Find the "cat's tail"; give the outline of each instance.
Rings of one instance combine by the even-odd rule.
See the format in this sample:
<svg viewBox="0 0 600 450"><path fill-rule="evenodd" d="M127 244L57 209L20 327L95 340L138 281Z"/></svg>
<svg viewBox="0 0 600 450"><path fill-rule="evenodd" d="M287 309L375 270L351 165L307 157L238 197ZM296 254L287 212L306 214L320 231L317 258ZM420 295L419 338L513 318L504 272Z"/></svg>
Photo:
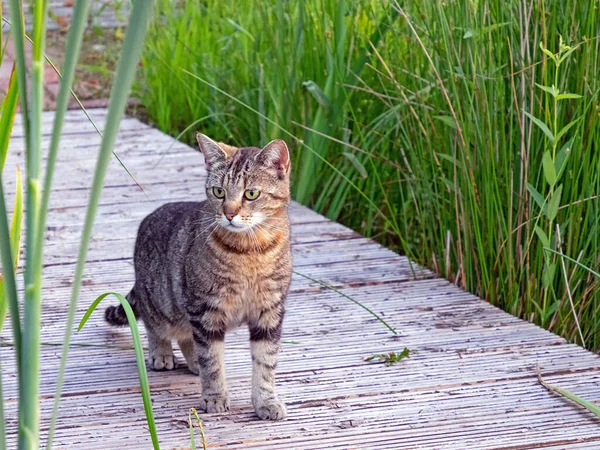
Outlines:
<svg viewBox="0 0 600 450"><path fill-rule="evenodd" d="M109 306L105 311L105 321L111 325L116 326L128 326L128 321L126 313L122 305L120 304L117 306ZM137 319L139 316L137 305L137 299L135 295L133 288L126 297Z"/></svg>

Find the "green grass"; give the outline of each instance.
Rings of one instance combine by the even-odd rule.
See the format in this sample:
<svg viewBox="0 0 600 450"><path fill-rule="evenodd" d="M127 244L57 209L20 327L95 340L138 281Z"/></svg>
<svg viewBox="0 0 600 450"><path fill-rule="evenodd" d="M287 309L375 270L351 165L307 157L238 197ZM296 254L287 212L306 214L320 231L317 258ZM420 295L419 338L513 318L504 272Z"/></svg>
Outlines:
<svg viewBox="0 0 600 450"><path fill-rule="evenodd" d="M280 136L287 140L293 151L294 198L433 269L459 285L514 314L541 325L591 349L600 350L599 281L579 265L543 248L549 248L597 271L599 250L600 124L599 107L600 21L597 3L573 0L532 2L491 0L402 2L310 0L303 2L242 0L232 3L207 0L203 2L158 0L159 10L144 49L137 93L151 122L175 136L198 120L181 138L191 144L196 130L237 145L258 145ZM558 52L569 53L559 66L554 61ZM562 93L576 94L582 98L556 99ZM561 39L574 50L560 49Z"/></svg>

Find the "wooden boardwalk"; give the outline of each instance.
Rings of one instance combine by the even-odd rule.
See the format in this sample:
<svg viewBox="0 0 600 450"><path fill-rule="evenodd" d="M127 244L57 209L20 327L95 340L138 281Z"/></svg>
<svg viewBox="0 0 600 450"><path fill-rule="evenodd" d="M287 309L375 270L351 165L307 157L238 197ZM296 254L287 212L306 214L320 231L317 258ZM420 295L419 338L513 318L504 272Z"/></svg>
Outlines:
<svg viewBox="0 0 600 450"><path fill-rule="evenodd" d="M246 330L240 329L227 338L226 361L232 408L229 414L202 415L209 448L238 449L600 449L600 420L590 413L546 391L536 381L535 368L539 363L548 382L567 388L591 401L600 401L599 357L546 331L503 312L424 270L412 271L407 259L295 203L291 208L295 270L329 283L378 312L399 332L396 337L369 314L338 294L302 277L294 276L284 328L284 346L278 373L278 386L288 405L289 417L285 422L268 423L257 420L250 405L250 359ZM77 319L98 294L108 291L128 292L133 282L132 251L137 226L145 215L166 201L203 199L205 172L200 154L178 142L161 161L160 157L173 139L131 118L124 119L116 150L144 187L144 195L115 161L111 163L93 235ZM81 333L75 333L54 449L150 449L129 330L108 328L99 310ZM75 259L99 138L81 112L69 112L58 164L47 240L42 341L42 427L47 429L59 358L61 340ZM188 409L199 405L199 379L188 372L178 351L180 367L172 372L149 372L155 414L162 449L189 449ZM16 410L14 363L10 346L0 349L3 364L8 428L14 441ZM13 167L24 158L19 118L5 168L5 187L10 199L14 190ZM402 350L405 346L417 353L391 367L362 361L364 357L377 353ZM45 113L45 142L47 146L52 113ZM106 111L92 109L93 116L102 126ZM2 340L12 339L8 329L4 331Z"/></svg>

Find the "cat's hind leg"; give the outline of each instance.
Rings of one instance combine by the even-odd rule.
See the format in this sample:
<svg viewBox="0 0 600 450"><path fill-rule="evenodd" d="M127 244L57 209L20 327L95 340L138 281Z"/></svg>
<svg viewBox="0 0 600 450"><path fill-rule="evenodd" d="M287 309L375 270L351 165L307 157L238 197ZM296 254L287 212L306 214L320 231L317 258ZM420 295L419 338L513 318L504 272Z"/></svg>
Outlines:
<svg viewBox="0 0 600 450"><path fill-rule="evenodd" d="M149 355L148 362L151 369L159 371L162 370L172 370L175 366L175 360L172 348L171 339L168 335L161 335L160 331L146 327L147 331L149 346Z"/></svg>
<svg viewBox="0 0 600 450"><path fill-rule="evenodd" d="M190 334L190 338L178 339L178 345L186 360L189 370L193 373L197 375L200 373L200 370L197 358L197 354L194 345L193 337Z"/></svg>

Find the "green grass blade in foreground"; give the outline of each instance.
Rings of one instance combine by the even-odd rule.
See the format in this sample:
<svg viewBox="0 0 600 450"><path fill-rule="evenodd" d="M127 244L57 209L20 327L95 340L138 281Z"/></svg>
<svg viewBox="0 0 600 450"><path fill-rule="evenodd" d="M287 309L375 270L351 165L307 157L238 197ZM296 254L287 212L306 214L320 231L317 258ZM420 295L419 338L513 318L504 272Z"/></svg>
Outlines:
<svg viewBox="0 0 600 450"><path fill-rule="evenodd" d="M5 423L4 404L4 400L3 391L2 368L0 363L0 450L6 450L6 434Z"/></svg>
<svg viewBox="0 0 600 450"><path fill-rule="evenodd" d="M189 430L190 436L190 440L191 450L196 450L195 437L194 433L194 429L191 416L191 412L190 410L188 417Z"/></svg>
<svg viewBox="0 0 600 450"><path fill-rule="evenodd" d="M28 95L27 94L27 71L25 59L25 44L24 35L25 37L24 20L21 5L21 0L10 0L9 7L11 22L15 25L11 25L11 31L14 42L15 61L16 65L19 90L19 94L21 107L21 113L23 117L23 124L26 147L29 145L27 137L29 133Z"/></svg>
<svg viewBox="0 0 600 450"><path fill-rule="evenodd" d="M317 283L337 293L343 297L351 301L365 310L372 315L386 327L395 335L398 334L395 329L388 324L385 320L369 308L364 305L360 302L354 299L341 291L330 285L322 281L296 271L292 272L296 274L305 278L309 280Z"/></svg>
<svg viewBox="0 0 600 450"><path fill-rule="evenodd" d="M600 418L600 406L599 406L576 395L567 390L564 389L557 386L547 384L543 379L541 375L540 367L537 365L537 375L539 383L548 390L556 393L564 397L569 399L583 407L587 409L594 414Z"/></svg>
<svg viewBox="0 0 600 450"><path fill-rule="evenodd" d="M11 254L13 262L13 273L17 273L18 262L20 251L23 208L23 192L21 175L19 167L17 165L16 178L16 188L13 211L13 216L11 221L10 234L10 242ZM8 309L8 305L4 288L4 277L0 272L0 332L2 331L6 315Z"/></svg>
<svg viewBox="0 0 600 450"><path fill-rule="evenodd" d="M19 167L17 167L15 203L14 201L13 215L10 232L10 245L11 255L14 266L14 271L9 271L13 277L17 267L20 248L21 227L22 213L22 184ZM6 437L4 409L3 382L2 379L2 369L0 364L0 450L6 450ZM7 310L7 303L4 279L4 275L0 274L0 331L2 330ZM0 219L0 221L4 221L5 217ZM16 307L14 304L12 310ZM0 194L3 196L0 189Z"/></svg>
<svg viewBox="0 0 600 450"><path fill-rule="evenodd" d="M4 286L4 290L10 308L17 364L17 367L20 374L21 340L21 328L18 305L18 299L15 280L15 276L13 270L3 271ZM8 214L5 206L2 174L0 171L0 259L2 263L2 267L13 267L13 261L10 243L10 233L8 223Z"/></svg>
<svg viewBox="0 0 600 450"><path fill-rule="evenodd" d="M26 236L24 280L24 309L22 329L22 348L19 390L19 449L38 450L40 438L39 392L40 378L40 340L41 318L41 272L42 262L36 258L37 249L41 243L37 242L40 217L41 161L42 118L44 91L44 66L43 55L45 46L48 0L39 0L34 3L33 16L33 42L30 83L31 91L31 104L20 109L28 109L29 119L29 127L25 137L29 142L26 153Z"/></svg>
<svg viewBox="0 0 600 450"><path fill-rule="evenodd" d="M146 32L150 19L154 1L134 1L131 13L131 17L125 38L110 96L107 118L87 209L78 255L67 319L68 323L72 323L80 290L83 272L87 258L87 250L106 172L120 123L124 113ZM60 399L63 385L72 330L68 327L65 332L64 345L62 353L57 384L56 399ZM47 443L47 450L50 450L52 443L50 439ZM49 437L54 433L54 427L49 432Z"/></svg>
<svg viewBox="0 0 600 450"><path fill-rule="evenodd" d="M190 411L195 417L197 421L200 432L201 433L202 445L203 450L207 450L207 445L206 438L203 427L202 422L195 408L191 408Z"/></svg>
<svg viewBox="0 0 600 450"><path fill-rule="evenodd" d="M75 5L68 35L65 52L65 58L55 112L50 146L48 154L41 207L40 222L37 238L37 242L44 242L45 225L51 191L53 175L66 111L74 78L75 68L78 58L84 33L87 23L87 18L89 11L89 0L79 0ZM57 420L60 397L55 396L50 425L47 438L47 448L50 448ZM43 262L43 245L38 245L36 253L36 261ZM66 333L72 329L74 314L67 314ZM63 377L58 377L57 392L62 390Z"/></svg>
<svg viewBox="0 0 600 450"><path fill-rule="evenodd" d="M101 295L92 303L84 315L79 324L78 331L82 329L91 315L103 299L110 295L115 296L120 302L126 313L131 331L136 357L137 366L140 385L147 422L153 445L154 450L160 450L152 409L152 405L143 349L135 315L125 297L118 293L110 292Z"/></svg>
<svg viewBox="0 0 600 450"><path fill-rule="evenodd" d="M0 172L3 172L4 164L6 159L10 137L16 113L16 109L18 98L18 83L16 79L15 66L13 65L7 92L2 102L0 117Z"/></svg>

